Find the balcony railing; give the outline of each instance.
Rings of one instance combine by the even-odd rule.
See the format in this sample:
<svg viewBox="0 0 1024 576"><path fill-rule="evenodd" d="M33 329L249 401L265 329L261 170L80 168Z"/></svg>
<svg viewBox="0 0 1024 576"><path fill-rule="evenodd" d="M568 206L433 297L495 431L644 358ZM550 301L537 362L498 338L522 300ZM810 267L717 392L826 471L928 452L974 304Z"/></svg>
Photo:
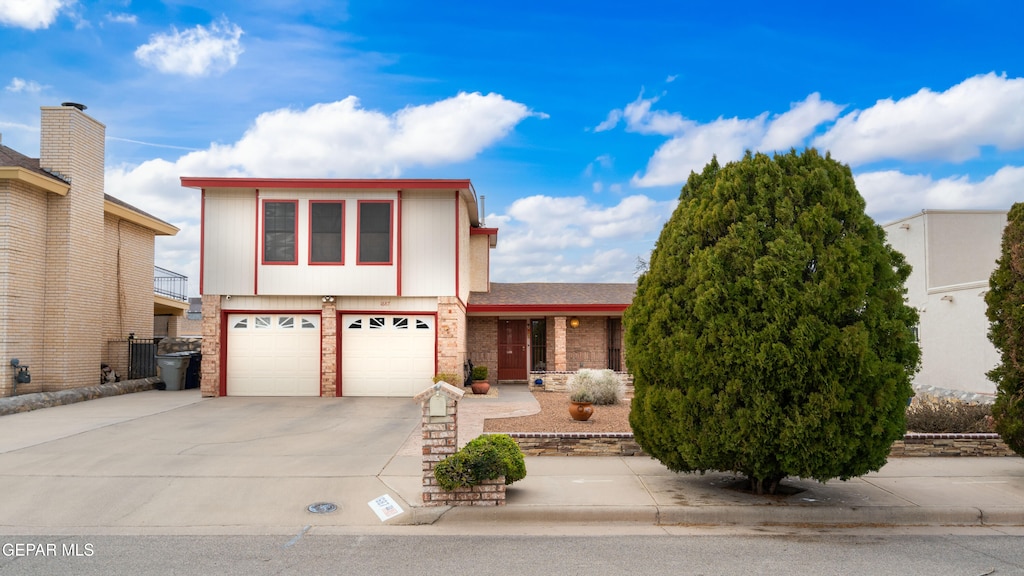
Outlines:
<svg viewBox="0 0 1024 576"><path fill-rule="evenodd" d="M173 299L188 302L188 277L172 271L162 268L158 266L154 266L154 292L159 295Z"/></svg>

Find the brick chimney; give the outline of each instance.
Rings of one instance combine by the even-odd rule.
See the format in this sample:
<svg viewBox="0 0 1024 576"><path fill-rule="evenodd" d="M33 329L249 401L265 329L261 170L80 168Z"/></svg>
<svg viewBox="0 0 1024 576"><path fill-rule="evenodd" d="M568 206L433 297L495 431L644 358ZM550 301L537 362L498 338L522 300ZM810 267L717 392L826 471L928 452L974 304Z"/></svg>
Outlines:
<svg viewBox="0 0 1024 576"><path fill-rule="evenodd" d="M47 194L46 283L45 321L48 327L45 338L44 389L49 390L96 385L101 358L101 342L103 299L100 288L103 271L104 220L104 186L105 126L84 113L85 106L65 102L62 106L41 107L40 167L71 184L69 192L63 196L56 194Z"/></svg>

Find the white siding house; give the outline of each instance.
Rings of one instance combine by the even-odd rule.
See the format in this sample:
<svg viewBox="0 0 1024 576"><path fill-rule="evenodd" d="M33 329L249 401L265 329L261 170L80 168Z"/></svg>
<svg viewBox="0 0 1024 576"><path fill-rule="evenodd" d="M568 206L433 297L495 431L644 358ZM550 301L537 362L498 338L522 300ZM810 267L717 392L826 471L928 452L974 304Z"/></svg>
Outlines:
<svg viewBox="0 0 1024 576"><path fill-rule="evenodd" d="M202 189L202 227L200 290L203 296L203 395L236 395L356 395L411 396L423 390L437 371L461 374L466 357L466 307L472 280L487 278L487 271L470 271L471 266L488 266L487 247L493 247L497 230L479 228L476 194L469 180L321 180L182 177L182 186ZM470 255L470 235L491 237L482 254Z"/></svg>
<svg viewBox="0 0 1024 576"><path fill-rule="evenodd" d="M984 375L999 362L999 354L987 338L988 324L984 296L988 289L988 281L999 257L1002 234L1007 222L1007 211L958 211L926 210L920 213L883 225L888 242L905 256L913 271L907 283L907 301L921 314L918 332L922 353L922 367L915 379L915 385L984 394L994 394L995 386Z"/></svg>

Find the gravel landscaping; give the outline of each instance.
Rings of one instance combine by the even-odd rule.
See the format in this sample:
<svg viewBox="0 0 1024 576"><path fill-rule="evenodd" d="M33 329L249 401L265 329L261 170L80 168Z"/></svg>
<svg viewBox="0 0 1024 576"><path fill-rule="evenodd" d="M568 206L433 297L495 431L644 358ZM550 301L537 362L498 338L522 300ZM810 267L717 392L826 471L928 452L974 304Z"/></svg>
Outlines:
<svg viewBox="0 0 1024 576"><path fill-rule="evenodd" d="M531 391L541 407L540 413L523 417L487 419L484 423L484 432L527 432L531 433L544 432L558 433L583 432L632 432L628 419L630 408L630 399L624 399L617 405L594 406L594 414L589 420L580 422L572 419L568 413L569 399L568 393L547 391Z"/></svg>

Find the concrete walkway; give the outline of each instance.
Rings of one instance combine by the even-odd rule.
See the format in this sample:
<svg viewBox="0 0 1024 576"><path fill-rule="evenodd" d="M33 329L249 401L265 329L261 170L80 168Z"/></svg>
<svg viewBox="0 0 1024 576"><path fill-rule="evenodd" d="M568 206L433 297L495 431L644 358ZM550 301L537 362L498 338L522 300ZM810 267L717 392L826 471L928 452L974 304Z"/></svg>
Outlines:
<svg viewBox="0 0 1024 576"><path fill-rule="evenodd" d="M385 530L396 524L431 524L416 530L444 530L470 527L512 529L514 525L747 526L986 526L1024 535L1024 460L1017 458L893 458L881 471L846 482L786 481L804 492L788 497L757 497L723 488L737 479L730 474L675 474L647 457L527 457L528 477L509 488L507 506L499 508L433 508L420 506L419 406L407 399L355 398L201 398L196 390L142 392L0 417L0 534L294 534L299 531ZM460 404L460 444L480 433L484 416L527 414L538 409L527 389L504 386L496 398L465 398ZM367 503L387 493L406 511L383 525ZM314 515L306 507L319 502L336 503L337 511Z"/></svg>

